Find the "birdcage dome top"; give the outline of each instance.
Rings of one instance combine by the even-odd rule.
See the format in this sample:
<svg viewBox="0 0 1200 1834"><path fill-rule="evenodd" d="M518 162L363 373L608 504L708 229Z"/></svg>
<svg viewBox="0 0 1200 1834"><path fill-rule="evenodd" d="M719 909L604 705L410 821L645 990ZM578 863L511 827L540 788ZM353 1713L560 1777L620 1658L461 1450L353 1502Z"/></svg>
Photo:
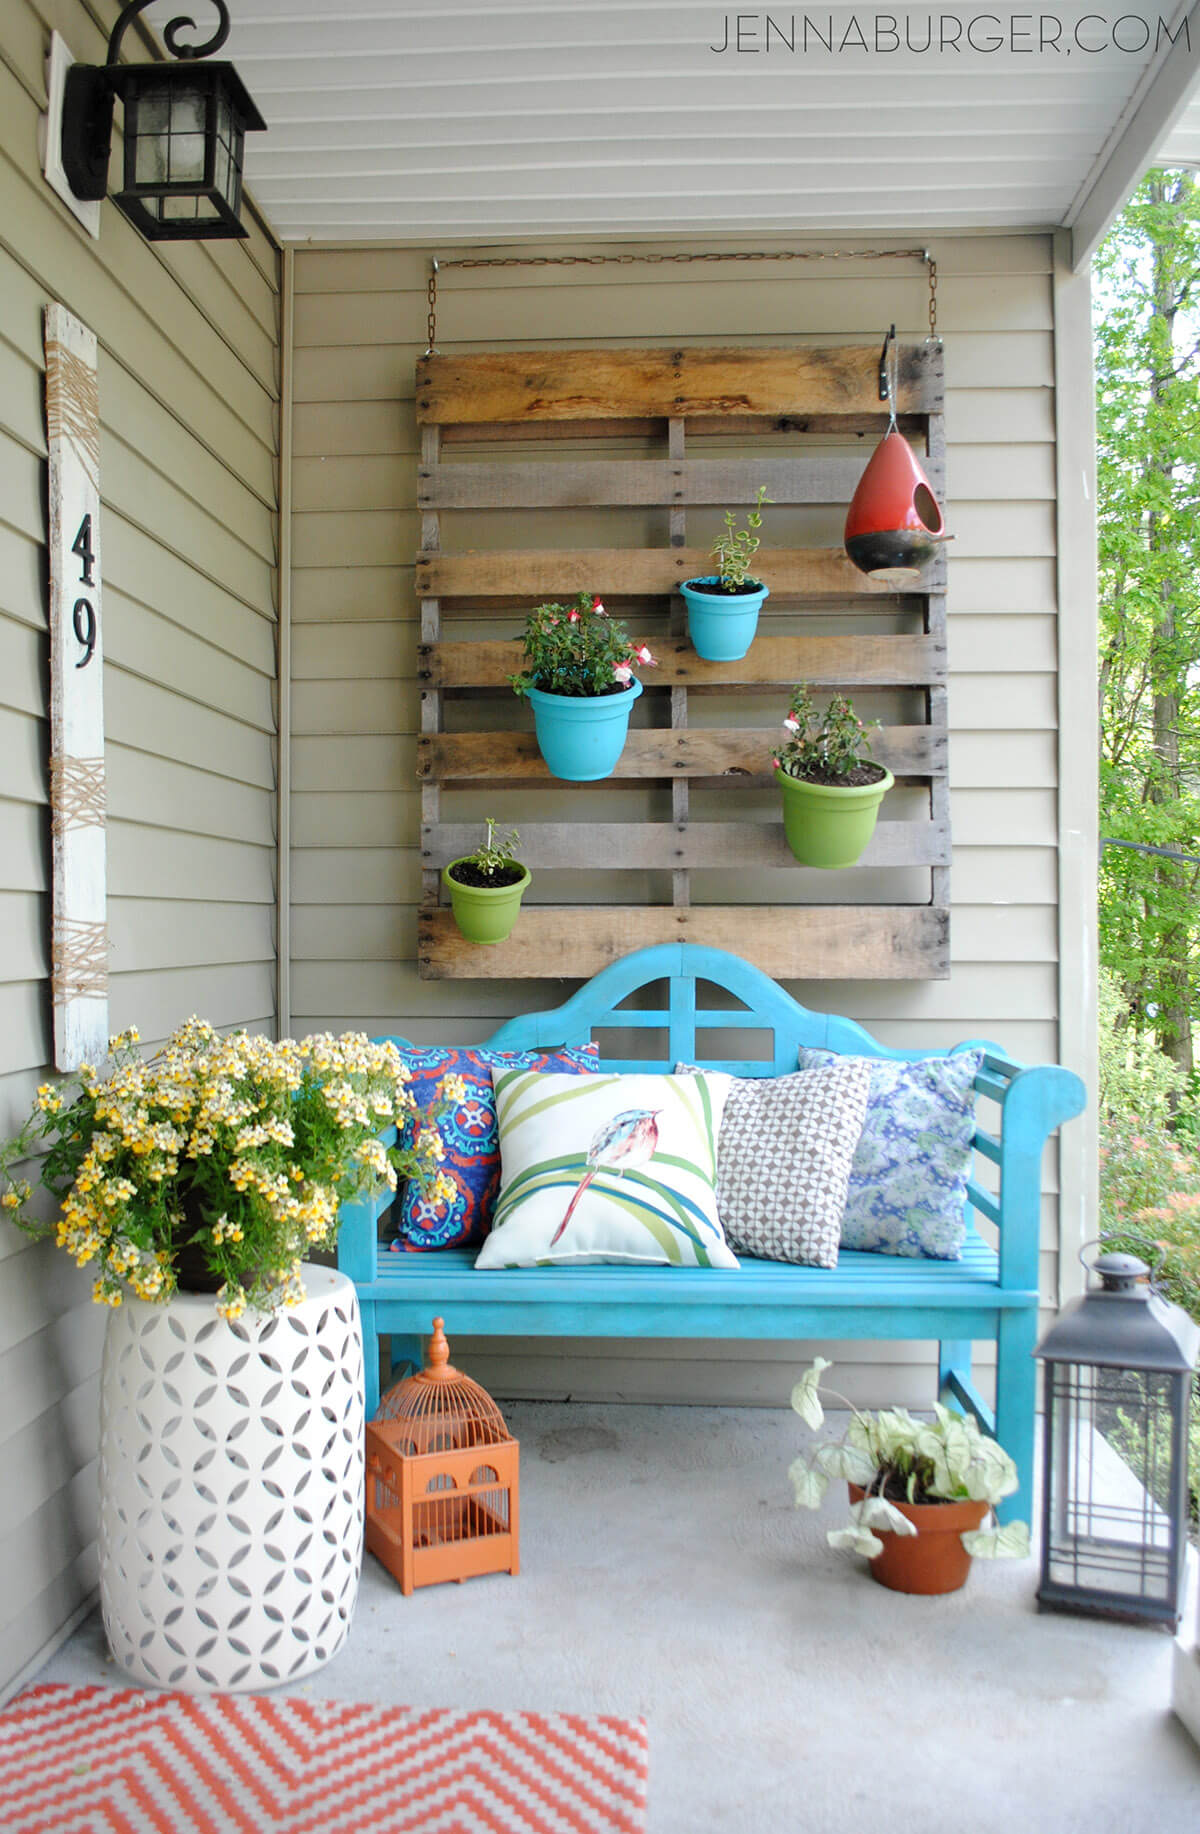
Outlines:
<svg viewBox="0 0 1200 1834"><path fill-rule="evenodd" d="M399 1434L398 1450L417 1455L435 1451L503 1443L512 1439L499 1406L479 1384L451 1366L443 1318L433 1319L433 1329L423 1369L400 1380L385 1393L375 1418L376 1423L393 1423Z"/></svg>

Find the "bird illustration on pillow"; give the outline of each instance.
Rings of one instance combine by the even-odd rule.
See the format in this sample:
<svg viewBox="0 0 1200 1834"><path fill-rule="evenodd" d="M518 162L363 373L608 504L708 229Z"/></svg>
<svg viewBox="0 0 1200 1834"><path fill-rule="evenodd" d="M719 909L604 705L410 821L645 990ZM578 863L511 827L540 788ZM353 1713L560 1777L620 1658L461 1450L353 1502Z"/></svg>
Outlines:
<svg viewBox="0 0 1200 1834"><path fill-rule="evenodd" d="M593 1138L587 1154L587 1170L570 1200L563 1218L551 1239L550 1246L558 1242L567 1227L578 1204L598 1172L603 1169L614 1170L620 1176L628 1169L648 1163L656 1150L658 1139L657 1117L663 1110L632 1109L621 1112L600 1127Z"/></svg>

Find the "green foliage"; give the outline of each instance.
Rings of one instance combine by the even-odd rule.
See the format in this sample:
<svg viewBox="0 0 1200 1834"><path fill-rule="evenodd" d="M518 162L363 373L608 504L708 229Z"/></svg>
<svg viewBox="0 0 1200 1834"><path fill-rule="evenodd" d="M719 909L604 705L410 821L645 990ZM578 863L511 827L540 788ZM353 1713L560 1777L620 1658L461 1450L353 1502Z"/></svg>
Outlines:
<svg viewBox="0 0 1200 1834"><path fill-rule="evenodd" d="M807 685L799 683L793 690L788 713L782 725L789 736L773 759L774 765L799 778L815 776L820 779L846 777L861 763L870 758L871 748L867 733L878 728L877 720L867 727L856 715L849 699L839 695L831 699L824 713L818 713Z"/></svg>
<svg viewBox="0 0 1200 1834"><path fill-rule="evenodd" d="M1197 296L1200 285L1200 197L1191 174L1152 172L1145 178L1097 257L1095 337L1098 390L1097 410L1100 590L1101 834L1200 856L1200 379L1198 375ZM1101 958L1122 981L1133 1028L1153 1032L1169 1055L1187 1069L1192 1063L1191 1018L1200 994L1200 937L1196 922L1200 866L1108 847L1101 858Z"/></svg>
<svg viewBox="0 0 1200 1834"><path fill-rule="evenodd" d="M993 1506L1018 1488L1016 1467L1007 1453L981 1430L976 1420L937 1404L932 1422L916 1419L904 1409L861 1412L842 1396L834 1396L851 1410L851 1420L841 1441L821 1443L809 1459L797 1458L789 1469L797 1507L819 1508L832 1478L843 1479L867 1492L862 1502L851 1505L849 1528L828 1531L827 1538L832 1547L872 1557L883 1550L875 1530L905 1534L917 1532L894 1504L973 1500ZM963 1540L970 1553L985 1556L1020 1556L1029 1553L1028 1525L1013 1523L1002 1529L967 1531ZM818 1356L793 1389L791 1406L814 1432L824 1424L820 1377L833 1364Z"/></svg>
<svg viewBox="0 0 1200 1834"><path fill-rule="evenodd" d="M593 697L623 691L632 683L634 666L655 666L656 660L645 643L633 644L623 623L608 617L601 599L582 591L571 604L545 603L535 608L527 618L524 645L524 671L508 678L516 694L524 696L532 689L573 697Z"/></svg>
<svg viewBox="0 0 1200 1834"><path fill-rule="evenodd" d="M1200 1157L1196 1150L1195 1077L1185 1077L1158 1047L1152 1035L1132 1026L1115 975L1100 971L1100 1233L1104 1247L1136 1253L1152 1267L1156 1286L1200 1322ZM1200 1517L1200 1394L1193 1399L1189 1484L1193 1516ZM1136 1470L1142 1457L1139 1437L1132 1427L1116 1419L1107 1435Z"/></svg>
<svg viewBox="0 0 1200 1834"><path fill-rule="evenodd" d="M762 527L762 506L768 501L766 485L759 485L755 505L746 514L746 527L738 530L736 513L729 508L724 513L725 532L717 536L710 551L721 583L729 592L745 590L751 566L762 541L756 532Z"/></svg>
<svg viewBox="0 0 1200 1834"><path fill-rule="evenodd" d="M516 864L515 850L519 840L519 831L515 829L502 830L495 818L486 818L486 839L466 860L490 877Z"/></svg>

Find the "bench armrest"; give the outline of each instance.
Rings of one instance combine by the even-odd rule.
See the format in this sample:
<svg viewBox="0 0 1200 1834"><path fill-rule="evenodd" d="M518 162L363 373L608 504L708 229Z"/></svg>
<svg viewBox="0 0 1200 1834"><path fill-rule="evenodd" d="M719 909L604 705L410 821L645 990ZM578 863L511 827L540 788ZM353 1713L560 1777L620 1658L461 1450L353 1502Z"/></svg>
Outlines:
<svg viewBox="0 0 1200 1834"><path fill-rule="evenodd" d="M1037 1290L1039 1275L1042 1158L1048 1136L1067 1120L1084 1111L1087 1091L1080 1077L1058 1065L1044 1065L1025 1068L989 1052L977 1082L977 1089L1001 1102L1001 1121L997 1139L984 1149L999 1165L998 1225L1001 1286Z"/></svg>

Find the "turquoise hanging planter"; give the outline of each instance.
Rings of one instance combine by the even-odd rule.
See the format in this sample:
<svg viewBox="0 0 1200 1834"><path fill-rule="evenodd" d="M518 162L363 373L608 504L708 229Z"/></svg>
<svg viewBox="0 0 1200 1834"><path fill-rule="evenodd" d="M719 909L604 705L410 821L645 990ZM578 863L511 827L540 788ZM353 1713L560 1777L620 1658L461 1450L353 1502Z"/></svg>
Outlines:
<svg viewBox="0 0 1200 1834"><path fill-rule="evenodd" d="M552 776L569 781L594 781L611 775L624 747L632 705L644 689L641 682L634 677L627 689L614 694L595 696L566 696L529 687L526 695L533 709L538 746Z"/></svg>
<svg viewBox="0 0 1200 1834"><path fill-rule="evenodd" d="M739 660L747 654L756 633L760 608L769 594L768 588L760 584L745 592L734 594L705 592L696 588L718 584L718 575L702 576L682 584L680 590L687 607L689 640L702 659L721 662Z"/></svg>

